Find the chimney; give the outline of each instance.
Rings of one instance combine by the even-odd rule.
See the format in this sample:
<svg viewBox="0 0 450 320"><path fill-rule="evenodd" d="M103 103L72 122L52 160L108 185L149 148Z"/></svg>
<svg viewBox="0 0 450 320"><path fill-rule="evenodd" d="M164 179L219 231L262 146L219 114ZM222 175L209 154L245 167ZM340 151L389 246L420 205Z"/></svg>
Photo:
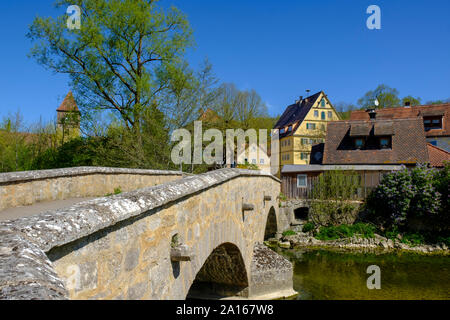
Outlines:
<svg viewBox="0 0 450 320"><path fill-rule="evenodd" d="M365 111L369 114L370 120L376 120L376 115L377 113L375 109L373 108L369 108Z"/></svg>

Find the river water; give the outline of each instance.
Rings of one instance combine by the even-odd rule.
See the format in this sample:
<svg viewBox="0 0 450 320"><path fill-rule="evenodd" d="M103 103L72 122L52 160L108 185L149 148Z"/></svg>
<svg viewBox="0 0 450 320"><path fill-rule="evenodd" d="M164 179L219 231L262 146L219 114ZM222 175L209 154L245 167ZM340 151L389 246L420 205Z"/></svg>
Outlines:
<svg viewBox="0 0 450 320"><path fill-rule="evenodd" d="M294 289L299 293L298 300L327 300L331 299L342 300L352 299L361 300L387 299L391 300L402 299L450 299L450 256L427 256L411 253L354 253L323 250L316 250L300 249L290 250L276 249L276 251L290 260L294 265ZM381 275L381 289L368 290L367 281L371 274L366 273L369 265L376 265L380 267Z"/></svg>

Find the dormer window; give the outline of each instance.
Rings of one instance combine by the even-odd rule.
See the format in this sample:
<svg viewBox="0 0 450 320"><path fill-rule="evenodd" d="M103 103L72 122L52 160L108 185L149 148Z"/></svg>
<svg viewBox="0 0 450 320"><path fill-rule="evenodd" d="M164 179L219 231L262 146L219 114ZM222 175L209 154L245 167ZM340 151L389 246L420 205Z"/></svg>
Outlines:
<svg viewBox="0 0 450 320"><path fill-rule="evenodd" d="M362 149L363 148L365 144L365 140L362 138L357 138L355 139L354 140L355 148L360 149Z"/></svg>
<svg viewBox="0 0 450 320"><path fill-rule="evenodd" d="M432 117L424 117L424 123L425 131L431 130L434 129L442 129L442 116L436 116Z"/></svg>
<svg viewBox="0 0 450 320"><path fill-rule="evenodd" d="M280 134L284 134L285 132L285 128L281 128L283 129L280 129Z"/></svg>
<svg viewBox="0 0 450 320"><path fill-rule="evenodd" d="M391 138L389 137L381 137L380 140L380 145L381 149L384 149L391 148Z"/></svg>
<svg viewBox="0 0 450 320"><path fill-rule="evenodd" d="M292 125L288 127L288 132L291 132L292 130Z"/></svg>

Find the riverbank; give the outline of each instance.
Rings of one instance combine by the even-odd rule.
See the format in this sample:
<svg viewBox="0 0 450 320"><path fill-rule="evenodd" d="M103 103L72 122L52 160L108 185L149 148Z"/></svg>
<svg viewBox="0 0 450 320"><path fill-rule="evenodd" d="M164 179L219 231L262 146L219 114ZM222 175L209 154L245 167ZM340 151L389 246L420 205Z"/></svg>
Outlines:
<svg viewBox="0 0 450 320"><path fill-rule="evenodd" d="M445 244L428 244L413 246L403 243L398 239L392 240L377 234L372 238L365 238L357 236L357 235L350 238L345 238L334 240L319 240L314 237L312 232L306 233L299 231L296 234L283 236L279 239L271 239L265 242L267 246L277 246L284 249L307 248L325 248L330 249L353 250L358 251L365 250L389 252L401 251L412 252L423 254L429 254L450 255L450 251Z"/></svg>

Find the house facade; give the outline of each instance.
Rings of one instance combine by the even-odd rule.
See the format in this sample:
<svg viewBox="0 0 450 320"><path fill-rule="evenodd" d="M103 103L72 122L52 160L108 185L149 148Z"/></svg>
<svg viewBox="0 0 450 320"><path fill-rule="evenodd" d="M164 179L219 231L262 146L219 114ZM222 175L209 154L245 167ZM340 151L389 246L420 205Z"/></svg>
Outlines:
<svg viewBox="0 0 450 320"><path fill-rule="evenodd" d="M361 186L357 196L363 199L378 185L385 173L408 167L413 167L419 164L427 164L433 167L442 167L446 161L450 161L450 153L427 142L425 126L423 117L403 118L394 118L378 117L378 111L369 110L367 120L351 120L330 122L328 125L325 143L313 146L311 154L311 165L287 165L282 168L282 191L290 198L307 198L311 196L311 191L318 176L325 171L338 170L355 173L359 175Z"/></svg>
<svg viewBox="0 0 450 320"><path fill-rule="evenodd" d="M258 166L259 170L267 174L271 174L271 166L270 157L265 150L256 144L251 144L246 146L246 148L239 154L237 154L237 164L252 164Z"/></svg>
<svg viewBox="0 0 450 320"><path fill-rule="evenodd" d="M280 172L283 165L305 164L309 164L312 146L318 143L324 142L327 128L327 124L331 121L335 121L340 119L338 114L325 93L322 91L306 98L301 97L295 104L288 106L273 129L278 130L280 139L279 144L279 150Z"/></svg>

